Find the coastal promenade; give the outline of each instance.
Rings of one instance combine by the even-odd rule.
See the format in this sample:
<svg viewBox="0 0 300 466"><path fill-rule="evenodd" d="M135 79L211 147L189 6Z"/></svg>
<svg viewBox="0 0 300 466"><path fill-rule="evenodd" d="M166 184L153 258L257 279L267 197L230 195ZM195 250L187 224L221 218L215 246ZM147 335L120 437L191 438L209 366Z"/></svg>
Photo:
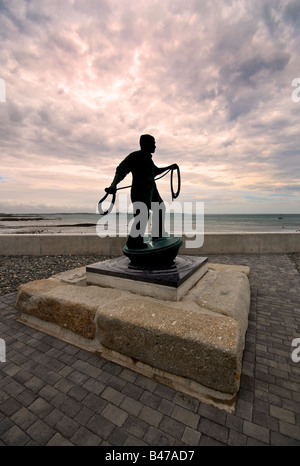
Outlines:
<svg viewBox="0 0 300 466"><path fill-rule="evenodd" d="M149 446L244 445L300 445L300 362L293 361L292 354L296 348L292 346L293 339L300 338L300 276L295 264L287 254L230 254L226 255L209 255L209 262L228 264L245 265L251 267L251 304L244 356L240 391L235 414L230 414L166 387L154 381L55 338L19 323L16 319L15 301L17 293L13 291L0 297L0 336L6 343L6 362L0 362L0 445L82 445ZM52 263L52 270L46 273L59 271ZM299 255L295 255L294 259L299 265ZM34 259L37 271L39 258ZM10 258L1 257L2 264ZM71 256L69 266L73 265Z"/></svg>
<svg viewBox="0 0 300 466"><path fill-rule="evenodd" d="M112 256L118 256L123 254L123 247L126 242L126 237L118 236L100 238L95 234L25 234L1 234L0 249L0 256L21 255L41 256L50 255L64 255L68 254L73 255L83 255L94 254ZM300 253L300 232L267 232L263 233L259 232L241 232L239 233L206 233L205 237L201 234L191 237L184 235L182 236L183 244L180 249L179 254L195 255L199 256L215 254L261 254Z"/></svg>

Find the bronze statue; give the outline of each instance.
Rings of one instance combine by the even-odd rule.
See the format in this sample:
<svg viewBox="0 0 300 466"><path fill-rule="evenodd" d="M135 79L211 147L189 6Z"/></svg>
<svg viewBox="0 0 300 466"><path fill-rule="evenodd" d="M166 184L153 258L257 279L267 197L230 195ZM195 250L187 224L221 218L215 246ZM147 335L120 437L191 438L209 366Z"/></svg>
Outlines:
<svg viewBox="0 0 300 466"><path fill-rule="evenodd" d="M152 160L152 155L155 151L156 147L155 138L149 134L145 134L140 137L140 150L130 153L119 165L116 170L115 176L111 184L105 191L110 194L115 194L117 190L117 186L131 171L132 175L131 198L134 208L134 216L136 217L139 213L137 208L135 208L135 203L142 203L146 206L147 212L147 217L145 222L139 222L139 232L138 236L132 234L132 229L129 235L126 246L130 249L142 249L147 247L143 240L143 236L145 231L151 208L151 203L159 203L160 208L159 225L154 228L158 233L157 238L166 236L164 229L165 206L156 186L155 177L169 170L178 169L178 165L174 164L161 168L157 167Z"/></svg>

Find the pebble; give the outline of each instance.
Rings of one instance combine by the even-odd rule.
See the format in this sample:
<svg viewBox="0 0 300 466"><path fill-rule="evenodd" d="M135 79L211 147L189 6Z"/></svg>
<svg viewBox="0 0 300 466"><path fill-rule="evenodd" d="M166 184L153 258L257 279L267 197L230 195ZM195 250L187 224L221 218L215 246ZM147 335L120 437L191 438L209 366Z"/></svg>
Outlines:
<svg viewBox="0 0 300 466"><path fill-rule="evenodd" d="M20 285L32 281L47 278L57 273L62 272L112 258L111 256L87 255L61 255L57 256L0 256L0 296L17 291ZM300 274L300 253L292 253L288 255Z"/></svg>
<svg viewBox="0 0 300 466"><path fill-rule="evenodd" d="M288 254L288 256L292 262L293 262L299 273L300 273L300 253L292 253Z"/></svg>
<svg viewBox="0 0 300 466"><path fill-rule="evenodd" d="M109 259L111 258L110 256L88 255L60 255L58 256L0 256L0 296L17 291L20 285L31 281L48 278L52 275L79 267Z"/></svg>

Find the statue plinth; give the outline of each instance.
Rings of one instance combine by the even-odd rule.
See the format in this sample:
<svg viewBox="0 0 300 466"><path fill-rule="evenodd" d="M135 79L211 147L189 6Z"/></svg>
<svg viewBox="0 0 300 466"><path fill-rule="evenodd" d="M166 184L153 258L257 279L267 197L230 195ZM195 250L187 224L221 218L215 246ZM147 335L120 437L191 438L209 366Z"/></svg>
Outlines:
<svg viewBox="0 0 300 466"><path fill-rule="evenodd" d="M151 267L131 263L129 258L124 256L90 265L86 267L86 279L88 284L95 285L128 291L145 296L149 296L158 299L173 301L179 301L200 279L207 271L207 257L186 256L180 255L169 266Z"/></svg>

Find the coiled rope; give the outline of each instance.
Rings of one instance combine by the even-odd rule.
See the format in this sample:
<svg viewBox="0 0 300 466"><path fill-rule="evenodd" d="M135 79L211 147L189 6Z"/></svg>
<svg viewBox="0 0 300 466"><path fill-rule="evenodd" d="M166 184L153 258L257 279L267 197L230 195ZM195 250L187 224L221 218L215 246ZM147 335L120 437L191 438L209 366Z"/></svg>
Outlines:
<svg viewBox="0 0 300 466"><path fill-rule="evenodd" d="M171 191L172 201L178 197L180 193L181 183L181 179L179 166L176 166L176 168L171 168L168 170L162 175L155 178L155 181L159 180L165 176L170 172L171 172L170 179L170 187ZM113 208L116 198L116 192L114 194L106 193L105 195L98 203L98 210L99 214L104 216L105 215L109 214ZM108 209L104 211L102 208L102 203L106 200L109 195L112 195L111 203ZM176 169L177 173L177 188L176 192L174 191L173 182L173 174ZM127 186L121 187L120 188L116 188L116 191L118 191L124 189L130 188L133 186L131 185Z"/></svg>

